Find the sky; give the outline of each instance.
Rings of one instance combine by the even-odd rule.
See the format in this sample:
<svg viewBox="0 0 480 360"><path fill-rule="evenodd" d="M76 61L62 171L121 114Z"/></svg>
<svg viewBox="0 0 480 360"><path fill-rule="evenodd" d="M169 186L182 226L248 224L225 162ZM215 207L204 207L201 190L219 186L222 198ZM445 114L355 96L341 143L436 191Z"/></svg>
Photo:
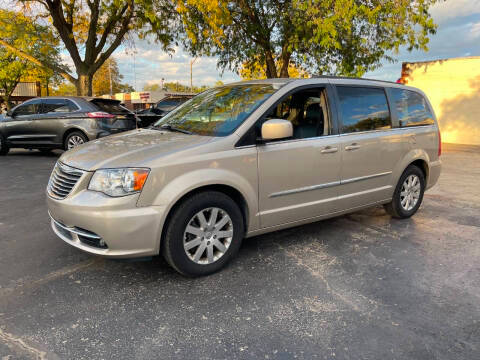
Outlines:
<svg viewBox="0 0 480 360"><path fill-rule="evenodd" d="M402 62L426 61L456 57L480 56L480 0L447 0L436 4L431 9L431 13L435 22L438 26L437 33L430 38L429 52L419 51L408 52L405 48L394 56L398 61L394 63L384 63L382 67L365 75L364 77L394 81L400 77ZM145 85L159 83L163 77L168 83L177 81L183 84L190 84L190 65L191 57L178 47L172 56L164 52L158 44L138 40L136 44L136 55L123 49L118 49L114 54L120 66L120 71L124 76L124 82L133 86L138 90L142 90ZM193 66L193 85L212 85L219 80L225 83L241 80L237 74L227 70L223 72L217 68L215 58L202 57L197 59Z"/></svg>

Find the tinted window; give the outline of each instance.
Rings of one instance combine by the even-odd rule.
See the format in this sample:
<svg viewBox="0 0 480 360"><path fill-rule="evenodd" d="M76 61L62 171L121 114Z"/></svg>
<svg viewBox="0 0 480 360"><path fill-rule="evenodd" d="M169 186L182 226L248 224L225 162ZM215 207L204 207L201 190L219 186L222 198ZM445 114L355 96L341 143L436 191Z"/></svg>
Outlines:
<svg viewBox="0 0 480 360"><path fill-rule="evenodd" d="M15 109L15 116L30 115L31 115L35 114L39 112L39 108L40 100L34 100L22 105L21 105Z"/></svg>
<svg viewBox="0 0 480 360"><path fill-rule="evenodd" d="M363 87L352 87L338 86L337 89L340 102L340 106L342 121L342 133L347 133L372 130L379 130L391 128L391 122L389 109L385 93L383 89Z"/></svg>
<svg viewBox="0 0 480 360"><path fill-rule="evenodd" d="M433 116L425 99L422 95L412 91L394 88L391 91L393 99L401 127L420 125L430 125L434 124Z"/></svg>
<svg viewBox="0 0 480 360"><path fill-rule="evenodd" d="M94 99L90 101L101 111L106 112L112 114L130 114L130 112L125 108L120 105L120 102L116 101L107 100L99 99Z"/></svg>
<svg viewBox="0 0 480 360"><path fill-rule="evenodd" d="M77 106L72 102L70 100L62 99L46 99L41 102L43 102L42 113L62 113L71 112L77 110Z"/></svg>

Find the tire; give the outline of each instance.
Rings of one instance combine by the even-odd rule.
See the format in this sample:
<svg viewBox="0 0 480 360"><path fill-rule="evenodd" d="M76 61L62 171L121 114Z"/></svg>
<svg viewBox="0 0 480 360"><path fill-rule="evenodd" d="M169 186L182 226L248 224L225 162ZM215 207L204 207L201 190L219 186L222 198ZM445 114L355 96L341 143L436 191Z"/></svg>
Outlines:
<svg viewBox="0 0 480 360"><path fill-rule="evenodd" d="M425 178L424 174L420 168L414 165L409 165L402 175L397 185L391 202L384 205L385 211L393 217L402 219L410 217L416 213L422 202L425 189Z"/></svg>
<svg viewBox="0 0 480 360"><path fill-rule="evenodd" d="M6 141L3 135L0 134L0 156L8 154L8 153L10 149L6 142Z"/></svg>
<svg viewBox="0 0 480 360"><path fill-rule="evenodd" d="M88 139L82 132L78 131L74 131L70 133L69 133L65 139L64 144L64 150L67 151L77 146L87 142L89 140Z"/></svg>
<svg viewBox="0 0 480 360"><path fill-rule="evenodd" d="M239 206L228 196L220 192L208 191L193 195L180 203L174 210L169 219L162 241L162 253L167 262L177 271L182 274L191 277L208 275L217 271L222 268L237 254L244 236L244 220ZM203 224L203 231L200 212L204 215ZM196 259L199 252L201 257ZM215 229L214 223L218 225Z"/></svg>

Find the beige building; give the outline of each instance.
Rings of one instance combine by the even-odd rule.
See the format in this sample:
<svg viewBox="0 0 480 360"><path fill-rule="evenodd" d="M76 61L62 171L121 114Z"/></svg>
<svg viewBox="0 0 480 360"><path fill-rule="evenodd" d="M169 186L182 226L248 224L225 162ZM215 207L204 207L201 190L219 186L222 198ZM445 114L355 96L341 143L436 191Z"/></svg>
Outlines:
<svg viewBox="0 0 480 360"><path fill-rule="evenodd" d="M451 143L480 145L480 57L465 57L440 60L402 64L402 82L420 89L426 93L432 104L439 120L443 142Z"/></svg>

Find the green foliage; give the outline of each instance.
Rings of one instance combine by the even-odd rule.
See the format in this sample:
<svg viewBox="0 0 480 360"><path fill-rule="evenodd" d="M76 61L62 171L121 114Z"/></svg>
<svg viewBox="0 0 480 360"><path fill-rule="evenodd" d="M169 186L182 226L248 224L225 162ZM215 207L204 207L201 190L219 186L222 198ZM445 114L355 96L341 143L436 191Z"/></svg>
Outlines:
<svg viewBox="0 0 480 360"><path fill-rule="evenodd" d="M39 59L54 66L61 67L60 52L58 45L58 41L48 27L40 25L29 18L20 13L3 9L0 9L0 39L3 41L29 55ZM15 88L19 81L39 81L44 82L47 78L53 80L58 79L58 73L52 70L41 67L20 56L17 52L5 47L0 47L0 89L2 89L5 95L3 97L7 100Z"/></svg>
<svg viewBox="0 0 480 360"><path fill-rule="evenodd" d="M111 81L112 89L112 94L123 92L129 92L133 91L129 85L122 84L123 76L119 71L118 64L115 58L111 57L105 62L95 74L93 78L93 95L101 95L110 94L110 79Z"/></svg>
<svg viewBox="0 0 480 360"><path fill-rule="evenodd" d="M67 82L63 82L55 89L53 90L52 95L57 96L74 96L76 93L76 86L71 83Z"/></svg>
<svg viewBox="0 0 480 360"><path fill-rule="evenodd" d="M43 18L50 22L55 30L55 35L59 38L70 55L76 71L76 77L68 71L62 72L62 76L76 86L78 95L91 95L93 88L92 84L93 76L120 45L130 40L129 34L134 34L141 38L149 37L160 43L166 51L171 50L170 46L174 40L172 33L177 17L173 16L174 8L173 3L169 0L22 0L17 0L18 4L23 4L37 18ZM35 58L33 60L50 69L48 62Z"/></svg>
<svg viewBox="0 0 480 360"><path fill-rule="evenodd" d="M8 52L3 49L0 49L0 91L2 100L4 100L8 108L9 99L11 94L21 79L28 71L31 66L27 61L19 61L14 54Z"/></svg>
<svg viewBox="0 0 480 360"><path fill-rule="evenodd" d="M219 66L224 69L238 70L246 64L254 64L251 59L258 59L258 63L263 67L266 77L289 77L288 66L292 63L309 73L361 76L367 71L377 68L384 59L394 61L394 56L403 45L409 50L418 49L426 50L430 35L435 33L436 27L428 11L437 0L281 0L176 0L187 37L183 40L192 56L204 55L217 56L219 60ZM278 69L277 63L284 64Z"/></svg>
<svg viewBox="0 0 480 360"><path fill-rule="evenodd" d="M143 88L144 91L160 91L161 89L161 85L156 83L154 84L145 85Z"/></svg>
<svg viewBox="0 0 480 360"><path fill-rule="evenodd" d="M183 92L188 93L192 92L192 90L189 86L181 84L178 82L165 82L164 85L164 90L166 90L172 92ZM145 85L143 89L145 91L158 91L162 90L160 86L160 84L148 84L150 85ZM198 93L203 91L209 88L207 85L202 85L200 86L193 86L193 93Z"/></svg>

